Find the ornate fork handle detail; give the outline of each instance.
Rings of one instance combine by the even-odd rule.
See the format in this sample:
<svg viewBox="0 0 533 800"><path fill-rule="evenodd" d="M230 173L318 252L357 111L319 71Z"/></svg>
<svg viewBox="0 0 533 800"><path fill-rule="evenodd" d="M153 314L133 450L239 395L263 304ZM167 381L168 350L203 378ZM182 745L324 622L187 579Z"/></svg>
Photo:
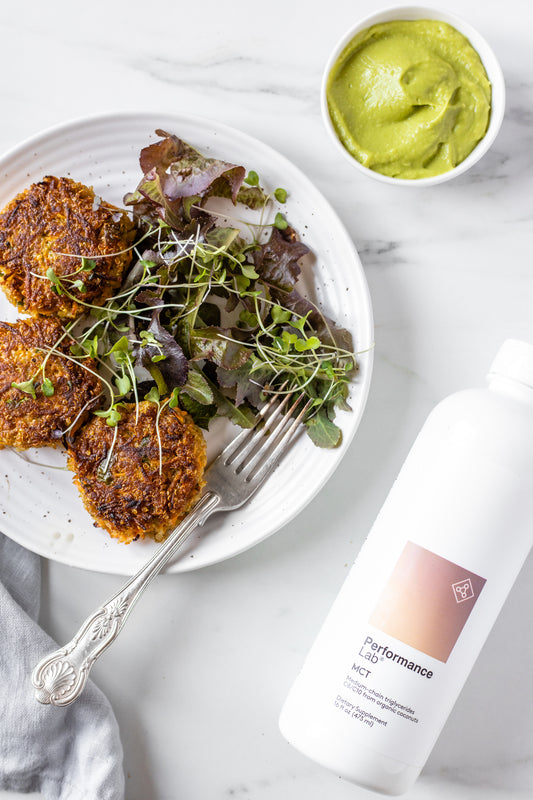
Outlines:
<svg viewBox="0 0 533 800"><path fill-rule="evenodd" d="M206 471L206 490L186 518L174 530L149 562L113 597L84 623L74 638L65 646L41 661L31 675L37 698L43 704L63 706L73 702L84 688L91 666L99 656L116 638L135 603L149 583L198 525L202 525L214 511L231 511L239 508L255 494L275 468L292 441L313 401L302 392L295 398L289 393L283 393L284 385L280 391L280 398L275 392L259 412L252 428L246 428L229 443Z"/></svg>
<svg viewBox="0 0 533 800"><path fill-rule="evenodd" d="M77 633L68 644L42 659L31 674L37 700L42 703L63 706L70 704L81 694L87 681L92 665L101 654L117 637L134 605L150 582L198 526L203 525L207 518L216 510L220 503L220 496L212 491L206 491L186 517L167 538L150 561L115 595L104 605L95 611L83 624Z"/></svg>

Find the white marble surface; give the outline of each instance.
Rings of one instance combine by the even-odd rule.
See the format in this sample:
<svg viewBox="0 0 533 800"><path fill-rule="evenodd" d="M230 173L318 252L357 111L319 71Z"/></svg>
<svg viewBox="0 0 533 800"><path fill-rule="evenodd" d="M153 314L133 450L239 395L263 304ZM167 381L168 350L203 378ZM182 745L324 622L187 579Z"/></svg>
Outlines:
<svg viewBox="0 0 533 800"><path fill-rule="evenodd" d="M160 577L150 589L117 643L96 667L92 675L111 700L122 731L128 800L346 800L373 796L335 777L294 751L278 734L277 720L282 701L426 414L440 398L457 389L479 383L499 344L509 336L533 341L533 266L531 262L533 223L533 7L525 0L489 3L478 0L450 0L445 7L469 20L488 38L502 64L509 99L502 130L492 150L468 175L438 188L408 191L383 185L350 171L329 142L320 117L319 88L323 64L337 39L358 17L382 8L376 0L293 3L271 0L267 4L203 2L195 3L96 0L80 5L61 0L20 0L0 5L0 147L2 151L47 126L71 118L108 110L165 109L212 117L264 140L296 163L332 203L358 246L371 291L376 324L376 351L373 383L364 419L340 470L306 510L288 527L254 549L225 563L189 574ZM528 560L414 791L410 800L508 800L533 796L533 657L531 595L533 560ZM115 591L121 579L45 562L41 624L59 641L66 641L95 605Z"/></svg>

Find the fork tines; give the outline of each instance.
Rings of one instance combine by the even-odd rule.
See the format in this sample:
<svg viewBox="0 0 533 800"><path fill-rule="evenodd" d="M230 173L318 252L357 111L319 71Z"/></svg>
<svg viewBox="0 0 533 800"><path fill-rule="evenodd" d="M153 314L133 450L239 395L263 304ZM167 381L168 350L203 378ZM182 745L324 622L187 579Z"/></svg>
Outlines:
<svg viewBox="0 0 533 800"><path fill-rule="evenodd" d="M224 449L222 456L226 466L232 465L234 471L246 481L259 480L285 452L313 401L310 397L294 417L306 394L302 393L295 398L294 394L285 394L280 401L279 395L273 395L258 414L258 418L253 427L244 431Z"/></svg>

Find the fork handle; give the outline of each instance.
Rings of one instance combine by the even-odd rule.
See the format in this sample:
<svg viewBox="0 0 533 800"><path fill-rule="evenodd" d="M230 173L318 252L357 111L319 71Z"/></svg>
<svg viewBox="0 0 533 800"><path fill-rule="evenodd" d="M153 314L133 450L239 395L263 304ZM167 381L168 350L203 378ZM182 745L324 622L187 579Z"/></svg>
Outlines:
<svg viewBox="0 0 533 800"><path fill-rule="evenodd" d="M75 701L84 689L91 668L96 660L118 636L130 612L146 587L198 526L203 525L207 518L215 511L220 502L219 494L206 490L186 517L171 533L155 554L137 574L132 578L106 603L89 616L69 643L42 659L31 673L36 699L43 704L65 706Z"/></svg>

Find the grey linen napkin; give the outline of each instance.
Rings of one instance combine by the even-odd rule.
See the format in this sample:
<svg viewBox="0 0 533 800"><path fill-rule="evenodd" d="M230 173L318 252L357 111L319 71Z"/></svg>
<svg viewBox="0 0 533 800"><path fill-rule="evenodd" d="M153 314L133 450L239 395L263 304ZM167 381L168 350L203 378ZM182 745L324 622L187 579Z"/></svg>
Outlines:
<svg viewBox="0 0 533 800"><path fill-rule="evenodd" d="M124 796L124 778L122 766L122 749L117 724L107 698L90 682L82 695L72 706L61 708L40 705L35 699L30 677L33 667L45 654L58 647L36 622L39 610L40 590L40 558L0 534L0 789L23 793L38 792L47 800L121 800Z"/></svg>

